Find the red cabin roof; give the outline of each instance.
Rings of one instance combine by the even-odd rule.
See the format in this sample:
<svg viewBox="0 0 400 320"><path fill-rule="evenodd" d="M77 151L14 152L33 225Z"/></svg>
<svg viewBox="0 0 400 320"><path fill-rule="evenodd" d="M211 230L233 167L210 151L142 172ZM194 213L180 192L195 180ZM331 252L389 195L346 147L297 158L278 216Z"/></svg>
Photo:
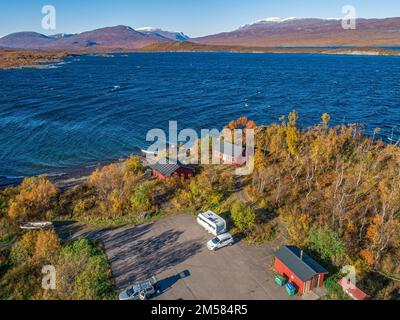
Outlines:
<svg viewBox="0 0 400 320"><path fill-rule="evenodd" d="M275 252L275 257L277 258L297 276L301 281L305 282L312 278L318 274L328 274L328 271L319 264L299 248L295 246L282 246L279 250Z"/></svg>
<svg viewBox="0 0 400 320"><path fill-rule="evenodd" d="M172 176L176 173L184 174L185 176L192 175L194 174L194 170L193 168L182 165L180 162L176 161L171 161L167 159L163 159L158 162L150 165L150 168L154 171L158 173L161 177L167 178Z"/></svg>

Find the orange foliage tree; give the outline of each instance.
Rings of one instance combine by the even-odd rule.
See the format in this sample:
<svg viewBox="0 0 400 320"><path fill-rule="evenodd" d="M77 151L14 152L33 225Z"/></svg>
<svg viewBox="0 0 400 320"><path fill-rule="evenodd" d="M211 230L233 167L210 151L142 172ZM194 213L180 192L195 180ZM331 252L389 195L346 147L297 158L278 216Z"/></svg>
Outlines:
<svg viewBox="0 0 400 320"><path fill-rule="evenodd" d="M51 205L58 192L57 188L49 181L43 177L34 177L32 178L26 178L18 188L19 193L10 202L8 212L9 217L14 221L24 221L29 219L42 218L46 217L46 212L51 209Z"/></svg>
<svg viewBox="0 0 400 320"><path fill-rule="evenodd" d="M48 231L43 230L38 232L36 241L35 246L33 258L36 262L46 264L55 263L56 259L61 248L60 240L54 230L46 230Z"/></svg>
<svg viewBox="0 0 400 320"><path fill-rule="evenodd" d="M103 213L107 213L111 215L122 215L127 213L130 208L130 199L135 189L136 185L140 182L142 175L140 169L136 175L133 169L132 171L132 166L125 163L118 163L116 164L112 164L96 170L90 177L88 182L95 190L97 194L97 200Z"/></svg>

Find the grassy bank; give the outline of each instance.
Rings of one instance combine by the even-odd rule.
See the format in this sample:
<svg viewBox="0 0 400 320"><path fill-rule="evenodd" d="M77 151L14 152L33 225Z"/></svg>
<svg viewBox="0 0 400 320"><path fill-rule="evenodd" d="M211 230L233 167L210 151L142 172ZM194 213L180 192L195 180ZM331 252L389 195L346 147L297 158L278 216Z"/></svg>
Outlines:
<svg viewBox="0 0 400 320"><path fill-rule="evenodd" d="M107 300L116 298L115 286L111 275L111 271L102 244L83 239L61 244L55 231L35 231L23 234L10 250L0 252L0 299L11 300ZM43 277L42 268L48 265L53 266L56 273L54 279L55 287L49 290L43 289L42 284Z"/></svg>

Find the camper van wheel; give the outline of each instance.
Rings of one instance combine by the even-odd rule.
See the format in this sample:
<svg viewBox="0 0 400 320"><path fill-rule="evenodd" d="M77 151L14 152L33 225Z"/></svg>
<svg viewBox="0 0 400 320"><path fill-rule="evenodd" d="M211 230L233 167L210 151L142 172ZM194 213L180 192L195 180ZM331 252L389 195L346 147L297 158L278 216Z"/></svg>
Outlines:
<svg viewBox="0 0 400 320"><path fill-rule="evenodd" d="M147 298L148 298L146 293L145 292L141 292L140 295L140 299L143 301L147 300Z"/></svg>

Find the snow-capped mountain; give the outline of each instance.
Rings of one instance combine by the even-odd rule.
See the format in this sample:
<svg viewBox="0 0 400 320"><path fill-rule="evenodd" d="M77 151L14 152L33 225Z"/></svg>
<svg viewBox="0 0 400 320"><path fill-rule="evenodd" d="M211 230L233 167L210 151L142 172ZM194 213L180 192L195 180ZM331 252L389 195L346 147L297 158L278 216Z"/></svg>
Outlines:
<svg viewBox="0 0 400 320"><path fill-rule="evenodd" d="M287 18L273 17L268 17L270 18L261 19L254 22L255 23L267 23L271 22L280 23L288 21L300 19L301 18L291 17Z"/></svg>
<svg viewBox="0 0 400 320"><path fill-rule="evenodd" d="M164 36L153 33L143 33L135 30L127 26L120 25L120 26L102 28L77 34L69 35L63 35L59 34L54 36L46 36L38 33L26 32L13 33L0 39L0 46L11 48L34 49L76 50L86 50L90 48L92 50L131 50L138 49L153 43L163 43L172 41Z"/></svg>
<svg viewBox="0 0 400 320"><path fill-rule="evenodd" d="M149 45L173 42L194 42L199 44L231 46L258 47L287 47L346 46L400 46L400 18L372 19L357 19L355 30L343 29L341 19L299 18L292 17L288 18L268 17L243 26L231 32L226 32L199 38L191 39L182 32L172 32L152 27L145 27L134 29L128 26L107 27L77 34L60 34L49 36L33 32L21 32L11 34L0 39L0 47L28 49L45 49L90 51L113 50L137 50Z"/></svg>
<svg viewBox="0 0 400 320"><path fill-rule="evenodd" d="M262 19L243 26L234 31L193 39L191 41L202 44L217 45L252 46L259 47L300 46L395 46L400 45L400 18L374 19L356 19L356 30L342 28L342 19L299 18L284 18L272 17L270 18Z"/></svg>
<svg viewBox="0 0 400 320"><path fill-rule="evenodd" d="M78 34L72 34L58 33L60 34L55 34L48 37L52 38L57 39L68 38L76 35Z"/></svg>
<svg viewBox="0 0 400 320"><path fill-rule="evenodd" d="M147 27L134 29L128 26L121 25L119 26L102 28L77 34L57 34L49 36L32 32L19 32L8 35L0 39L0 47L27 49L49 49L72 50L86 50L89 48L92 50L105 50L109 49L116 50L120 49L125 50L131 50L138 49L151 44L162 43L174 41L186 41L190 38L181 32L171 32L163 30L159 28Z"/></svg>
<svg viewBox="0 0 400 320"><path fill-rule="evenodd" d="M136 28L135 30L142 33L158 35L174 41L187 41L191 38L190 37L181 32L178 32L166 31L159 28L149 27L142 27L140 28Z"/></svg>

